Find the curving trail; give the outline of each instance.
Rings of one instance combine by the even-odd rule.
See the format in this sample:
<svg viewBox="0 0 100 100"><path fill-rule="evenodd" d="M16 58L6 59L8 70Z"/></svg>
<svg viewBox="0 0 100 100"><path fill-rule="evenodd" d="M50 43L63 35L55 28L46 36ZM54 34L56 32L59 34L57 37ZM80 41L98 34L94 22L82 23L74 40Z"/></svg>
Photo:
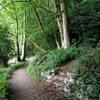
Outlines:
<svg viewBox="0 0 100 100"><path fill-rule="evenodd" d="M43 83L33 83L32 79L28 76L26 71L26 67L24 68L25 67L21 68L15 71L13 75L12 76L11 80L10 81L10 88L9 86L10 90L10 95L9 100L60 100L59 94L58 93L54 85L50 84L52 85L45 83L47 84Z"/></svg>

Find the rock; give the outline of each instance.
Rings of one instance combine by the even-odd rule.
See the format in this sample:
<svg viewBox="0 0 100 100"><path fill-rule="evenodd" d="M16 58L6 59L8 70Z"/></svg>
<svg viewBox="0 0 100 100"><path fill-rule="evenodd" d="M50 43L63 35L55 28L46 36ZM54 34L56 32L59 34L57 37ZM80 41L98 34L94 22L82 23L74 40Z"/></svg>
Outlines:
<svg viewBox="0 0 100 100"><path fill-rule="evenodd" d="M64 72L60 72L60 75L64 76L66 74Z"/></svg>
<svg viewBox="0 0 100 100"><path fill-rule="evenodd" d="M73 73L67 72L66 75L68 77L72 77Z"/></svg>
<svg viewBox="0 0 100 100"><path fill-rule="evenodd" d="M11 59L8 61L9 66L11 64L13 64L17 62L17 58L16 57Z"/></svg>
<svg viewBox="0 0 100 100"><path fill-rule="evenodd" d="M47 75L47 78L48 80L53 79L53 75Z"/></svg>
<svg viewBox="0 0 100 100"><path fill-rule="evenodd" d="M59 80L64 82L64 78L66 77L62 76L59 76Z"/></svg>
<svg viewBox="0 0 100 100"><path fill-rule="evenodd" d="M60 87L64 85L63 81L57 80L53 81L53 83L57 86L55 87Z"/></svg>
<svg viewBox="0 0 100 100"><path fill-rule="evenodd" d="M59 76L57 75L56 74L53 78L53 80L57 80L58 79L59 81Z"/></svg>
<svg viewBox="0 0 100 100"><path fill-rule="evenodd" d="M64 85L63 91L66 92L70 92L70 88L69 85Z"/></svg>
<svg viewBox="0 0 100 100"><path fill-rule="evenodd" d="M67 76L66 78L65 76L64 81L65 84L69 82Z"/></svg>
<svg viewBox="0 0 100 100"><path fill-rule="evenodd" d="M74 81L71 77L69 80L70 83L74 83Z"/></svg>

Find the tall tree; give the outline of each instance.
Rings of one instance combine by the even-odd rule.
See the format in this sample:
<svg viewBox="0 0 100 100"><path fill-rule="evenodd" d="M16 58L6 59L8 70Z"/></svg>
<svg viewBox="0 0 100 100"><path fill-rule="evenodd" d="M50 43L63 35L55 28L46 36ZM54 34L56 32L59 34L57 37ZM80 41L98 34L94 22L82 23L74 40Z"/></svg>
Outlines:
<svg viewBox="0 0 100 100"><path fill-rule="evenodd" d="M57 21L58 25L61 38L62 48L66 49L69 45L70 43L69 34L69 30L68 19L69 21L68 16L67 3L67 1L65 0L55 0L55 3L58 15Z"/></svg>

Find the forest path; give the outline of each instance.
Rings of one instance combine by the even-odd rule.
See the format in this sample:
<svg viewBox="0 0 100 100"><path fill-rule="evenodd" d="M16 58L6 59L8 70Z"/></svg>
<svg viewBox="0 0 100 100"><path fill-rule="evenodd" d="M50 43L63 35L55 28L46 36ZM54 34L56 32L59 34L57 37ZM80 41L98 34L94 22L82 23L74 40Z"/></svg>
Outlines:
<svg viewBox="0 0 100 100"><path fill-rule="evenodd" d="M10 81L10 88L9 86L10 90L10 95L9 100L60 100L59 97L59 95L55 87L55 86L45 83L47 84L43 83L39 83L39 82L37 83L32 81L32 80L27 74L27 65L28 64L24 65L25 66L21 68L17 70L16 70L12 76L11 80Z"/></svg>

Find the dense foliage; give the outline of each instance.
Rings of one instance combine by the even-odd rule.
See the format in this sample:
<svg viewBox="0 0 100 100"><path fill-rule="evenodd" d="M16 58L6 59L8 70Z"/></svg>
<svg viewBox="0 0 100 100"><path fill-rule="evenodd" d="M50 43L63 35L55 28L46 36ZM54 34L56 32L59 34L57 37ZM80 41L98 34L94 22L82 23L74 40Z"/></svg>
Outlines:
<svg viewBox="0 0 100 100"><path fill-rule="evenodd" d="M24 61L26 57L32 56L36 54L36 59L33 59L30 63L28 67L28 72L32 77L34 80L39 81L44 81L45 79L42 75L45 71L57 69L62 66L73 59L75 62L73 66L73 70L74 76L73 74L74 83L72 86L71 93L70 98L71 96L71 100L77 100L82 98L84 100L83 98L88 98L88 100L99 100L100 96L100 80L99 82L100 74L99 72L100 68L100 58L99 54L100 50L100 43L99 45L100 39L100 1L98 0L0 0L0 67L0 81L0 100L4 100L5 96L7 96L8 85L8 80L13 72L15 70L21 66L23 65L23 63L19 63L9 66L8 63L9 59L13 58L13 53L15 53L15 55L18 61ZM77 94L80 94L79 99L77 95ZM3 68L4 66L9 68Z"/></svg>
<svg viewBox="0 0 100 100"><path fill-rule="evenodd" d="M74 7L71 7L74 9L71 9L70 14L69 12L71 31L71 37L74 39L75 38L81 42L82 42L82 39L81 38L86 34L90 35L88 36L91 37L91 42L95 44L96 43L99 41L100 37L99 32L100 22L99 18L100 20L100 9L99 11L100 7L100 3L98 0L97 2L94 0L92 0L90 3L89 0L85 1L87 2L82 3L78 2L74 4Z"/></svg>
<svg viewBox="0 0 100 100"><path fill-rule="evenodd" d="M73 96L73 100L75 100L75 97L77 100L77 95L76 97L77 93L82 97L78 97L81 98L88 98L90 100L99 100L100 90L100 72L99 74L100 66L100 56L99 54L100 50L100 46L95 47L97 48L86 47L83 51L83 48L80 48L80 52L81 50L80 54L75 61L74 66L73 64L74 69L73 67L74 71L74 75L73 75L75 83L74 82L72 92Z"/></svg>
<svg viewBox="0 0 100 100"><path fill-rule="evenodd" d="M49 69L55 69L56 67L60 67L60 66L65 64L67 62L73 59L75 59L75 57L77 54L77 48L74 46L72 46L67 49L56 50L48 52L48 54L43 57L44 58L39 60L43 60L45 61L41 62L40 63L41 68L44 68L44 70L49 70L47 69L51 70Z"/></svg>
<svg viewBox="0 0 100 100"><path fill-rule="evenodd" d="M10 40L11 35L10 34L7 27L5 26L0 25L0 64L1 64L7 67L8 65L7 64L9 59L12 55L13 49L13 43L11 39Z"/></svg>

